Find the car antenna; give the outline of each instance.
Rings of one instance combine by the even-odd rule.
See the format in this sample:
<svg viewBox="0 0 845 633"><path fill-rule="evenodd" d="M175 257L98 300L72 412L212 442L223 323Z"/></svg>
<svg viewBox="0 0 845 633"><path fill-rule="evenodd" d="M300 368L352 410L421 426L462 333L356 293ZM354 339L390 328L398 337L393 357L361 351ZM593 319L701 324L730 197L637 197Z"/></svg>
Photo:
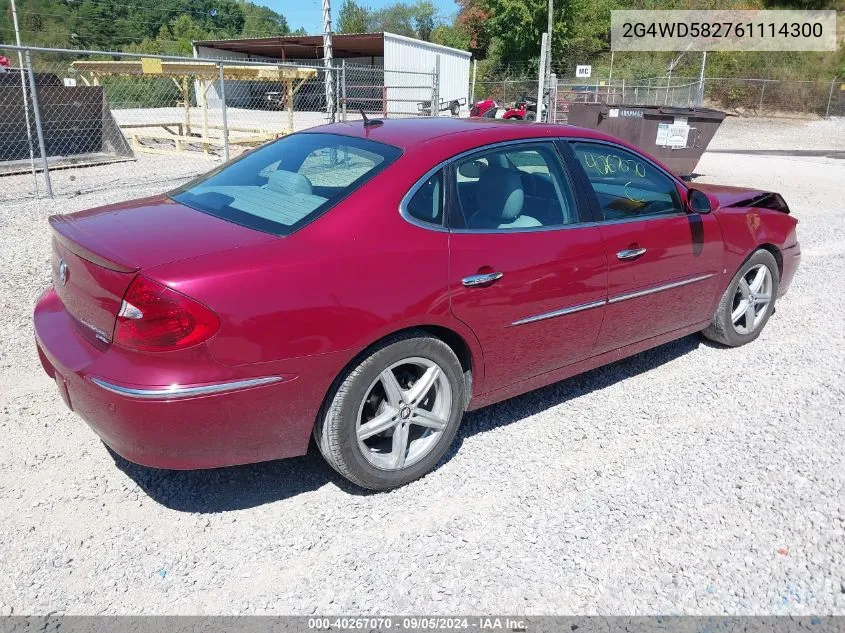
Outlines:
<svg viewBox="0 0 845 633"><path fill-rule="evenodd" d="M383 121L376 119L369 119L364 112L363 108L360 108L359 110L362 116L365 128L376 127L382 125Z"/></svg>

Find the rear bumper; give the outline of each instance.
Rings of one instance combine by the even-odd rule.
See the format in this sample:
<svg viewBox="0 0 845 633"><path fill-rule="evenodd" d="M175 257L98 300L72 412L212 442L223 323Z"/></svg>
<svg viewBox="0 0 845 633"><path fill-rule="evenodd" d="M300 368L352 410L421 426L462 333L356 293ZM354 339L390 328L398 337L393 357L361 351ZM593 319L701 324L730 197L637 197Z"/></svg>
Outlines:
<svg viewBox="0 0 845 633"><path fill-rule="evenodd" d="M782 272L779 285L778 296L780 297L786 294L791 284L795 274L800 264L801 256L800 244L797 242L792 246L781 251L782 261Z"/></svg>
<svg viewBox="0 0 845 633"><path fill-rule="evenodd" d="M145 356L142 363L133 363L133 354L114 346L102 352L80 335L55 293L49 289L40 299L33 314L38 355L46 372L55 379L63 399L115 452L135 463L158 468L191 469L227 466L301 455L307 451L311 430L323 397L332 380L333 354L294 360L284 363L267 363L234 368L218 365L200 351L194 351L195 381L187 380L186 363L174 365L165 354ZM147 377L154 384L142 384Z"/></svg>

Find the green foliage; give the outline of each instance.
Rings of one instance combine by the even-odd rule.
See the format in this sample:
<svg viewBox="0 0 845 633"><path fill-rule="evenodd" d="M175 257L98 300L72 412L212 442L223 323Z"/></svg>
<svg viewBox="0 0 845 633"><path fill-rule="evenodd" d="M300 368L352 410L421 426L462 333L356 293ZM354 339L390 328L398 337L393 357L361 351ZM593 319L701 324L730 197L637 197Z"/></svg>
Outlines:
<svg viewBox="0 0 845 633"><path fill-rule="evenodd" d="M463 50L470 50L471 46L471 41L470 34L458 24L451 25L447 24L442 24L435 27L432 32L431 41L435 43Z"/></svg>
<svg viewBox="0 0 845 633"><path fill-rule="evenodd" d="M342 4L338 15L337 30L340 34L361 33L366 33L369 27L369 9L359 5L353 0L344 0Z"/></svg>
<svg viewBox="0 0 845 633"><path fill-rule="evenodd" d="M270 9L245 0L145 0L138 2L123 0L17 0L22 42L31 45L64 48L77 48L154 53L191 54L191 40L215 38L256 37L288 34L289 28L284 16ZM0 38L6 42L14 41L12 20L9 0L0 0Z"/></svg>
<svg viewBox="0 0 845 633"><path fill-rule="evenodd" d="M242 1L240 5L244 15L243 33L248 33L250 37L263 37L285 35L290 32L288 22L284 16L266 7Z"/></svg>
<svg viewBox="0 0 845 633"><path fill-rule="evenodd" d="M400 35L418 38L430 42L435 30L443 24L436 8L430 0L418 0L414 3L397 2L378 10L357 3L353 0L344 0L338 14L338 33L357 33L386 31Z"/></svg>
<svg viewBox="0 0 845 633"><path fill-rule="evenodd" d="M553 64L560 77L572 79L575 64L592 64L594 77L608 77L611 58L609 35L611 11L615 9L703 9L822 8L839 10L839 25L845 24L845 2L841 0L556 0L553 24ZM479 64L479 77L492 81L505 76L512 77L534 73L538 63L541 34L547 30L547 0L457 0L460 8L456 25L465 33L474 56L485 62ZM750 77L780 79L828 80L836 76L845 77L845 49L841 45L836 53L789 52L767 53L741 52L718 52L707 57L707 77ZM666 75L669 65L680 56L674 52L620 53L614 56L613 75L633 79ZM673 72L675 76L697 77L700 69L701 53L690 53L681 57Z"/></svg>

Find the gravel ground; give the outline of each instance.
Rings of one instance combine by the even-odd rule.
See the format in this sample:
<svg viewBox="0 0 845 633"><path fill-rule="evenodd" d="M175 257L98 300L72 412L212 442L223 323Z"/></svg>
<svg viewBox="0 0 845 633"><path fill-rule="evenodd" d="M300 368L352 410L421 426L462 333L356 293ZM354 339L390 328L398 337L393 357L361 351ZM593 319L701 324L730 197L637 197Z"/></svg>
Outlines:
<svg viewBox="0 0 845 633"><path fill-rule="evenodd" d="M821 120L746 118L727 116L709 146L708 150L724 151L729 150L798 150L803 152L817 150L832 150L845 151L845 119L837 118Z"/></svg>
<svg viewBox="0 0 845 633"><path fill-rule="evenodd" d="M108 452L81 420L67 411L35 357L30 320L32 304L49 279L47 215L159 191L161 184L138 185L46 202L25 200L5 205L0 217L0 530L0 613L239 613L402 613L509 612L521 614L845 614L845 379L845 161L819 157L775 157L706 154L698 168L703 181L771 187L782 192L800 221L803 267L758 342L736 350L719 349L694 336L467 416L454 449L437 472L404 488L385 494L365 494L344 484L314 453L293 460L199 472L157 471L135 466ZM727 147L747 146L767 129L756 121L751 132L733 123L725 127L737 137L718 139ZM801 127L824 141L845 128L823 122ZM769 123L774 138L781 123Z"/></svg>

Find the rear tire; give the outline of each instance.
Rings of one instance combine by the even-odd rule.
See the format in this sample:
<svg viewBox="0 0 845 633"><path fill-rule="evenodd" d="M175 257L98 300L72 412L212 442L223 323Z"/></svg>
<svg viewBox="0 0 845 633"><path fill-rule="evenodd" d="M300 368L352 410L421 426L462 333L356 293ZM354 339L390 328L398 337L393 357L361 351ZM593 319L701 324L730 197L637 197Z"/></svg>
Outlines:
<svg viewBox="0 0 845 633"><path fill-rule="evenodd" d="M736 347L749 343L757 338L773 312L779 284L779 272L776 260L768 250L759 249L741 266L721 298L712 322L702 333L706 338L731 347Z"/></svg>
<svg viewBox="0 0 845 633"><path fill-rule="evenodd" d="M314 438L324 458L337 472L356 485L371 490L387 490L404 485L427 474L437 465L452 443L464 411L466 385L461 365L451 348L444 342L421 331L412 331L388 338L374 347L337 381L322 410L314 429Z"/></svg>
<svg viewBox="0 0 845 633"><path fill-rule="evenodd" d="M460 110L460 106L459 102L455 100L450 103L449 108L450 112L452 116L456 116L459 114Z"/></svg>
<svg viewBox="0 0 845 633"><path fill-rule="evenodd" d="M537 113L532 111L528 111L525 116L525 120L528 121L535 121L537 117Z"/></svg>

